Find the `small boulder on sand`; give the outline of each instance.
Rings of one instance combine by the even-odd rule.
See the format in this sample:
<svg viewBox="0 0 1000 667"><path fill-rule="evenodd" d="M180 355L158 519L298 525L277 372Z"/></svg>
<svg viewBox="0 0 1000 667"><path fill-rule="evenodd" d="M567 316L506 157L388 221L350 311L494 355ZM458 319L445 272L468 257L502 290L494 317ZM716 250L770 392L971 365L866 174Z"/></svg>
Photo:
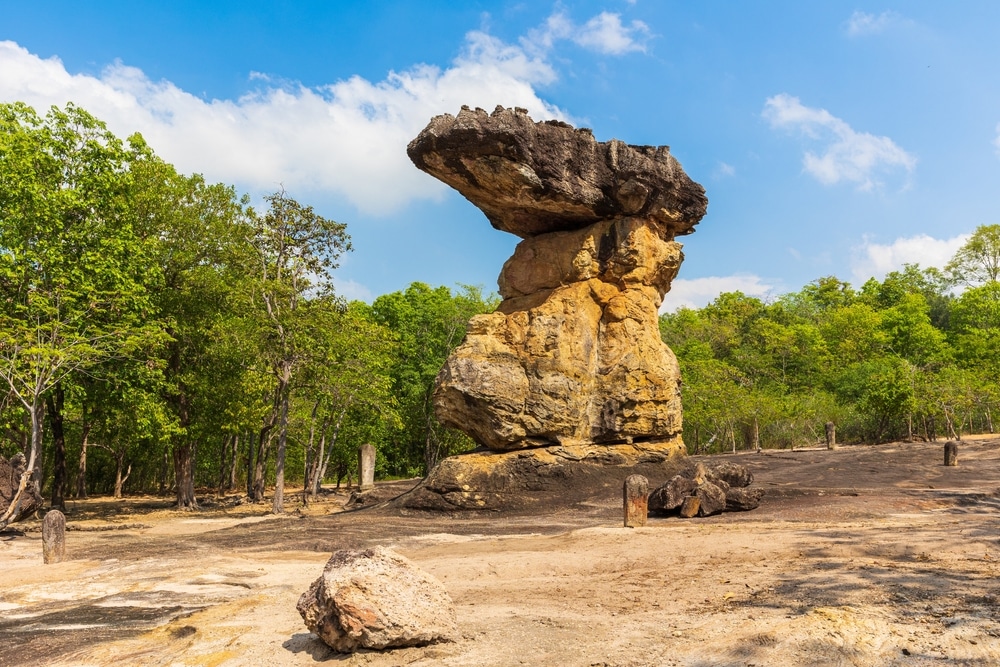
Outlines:
<svg viewBox="0 0 1000 667"><path fill-rule="evenodd" d="M453 602L441 583L405 558L383 546L361 551L337 551L328 561L322 574L299 599L297 608L308 628L333 649L346 653L363 648L372 649L425 645L434 642L451 640L457 631Z"/></svg>

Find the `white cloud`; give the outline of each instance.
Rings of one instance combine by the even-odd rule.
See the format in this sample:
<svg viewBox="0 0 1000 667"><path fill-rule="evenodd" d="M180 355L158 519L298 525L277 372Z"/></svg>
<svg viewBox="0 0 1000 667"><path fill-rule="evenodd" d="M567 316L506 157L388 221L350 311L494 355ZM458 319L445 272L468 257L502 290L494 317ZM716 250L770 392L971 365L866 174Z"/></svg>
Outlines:
<svg viewBox="0 0 1000 667"><path fill-rule="evenodd" d="M374 296L370 289L366 286L353 280L347 279L335 279L335 288L338 295L350 301L358 300L370 303Z"/></svg>
<svg viewBox="0 0 1000 667"><path fill-rule="evenodd" d="M110 129L121 136L140 131L157 153L182 171L204 173L208 179L234 183L243 188L271 191L282 184L291 191L336 191L366 213L383 214L396 210L413 199L440 198L447 187L415 169L406 157L405 146L435 114L456 113L463 104L491 109L497 104L526 107L535 119L567 118L567 114L539 97L534 87L554 81L556 73L544 59L481 32L468 33L462 53L445 69L420 64L374 83L358 76L317 88L277 84L267 75L252 71L248 77L262 87L236 100L203 100L168 81L152 81L140 70L118 62L109 66L98 76L69 73L58 58L42 59L12 41L0 41L0 101L24 101L40 111L72 101L108 123Z"/></svg>
<svg viewBox="0 0 1000 667"><path fill-rule="evenodd" d="M797 97L783 93L766 99L763 115L773 127L799 131L804 137L826 144L821 155L806 150L803 159L804 169L824 185L832 185L841 181L854 182L863 190L870 190L880 184L875 175L879 172L901 167L910 173L918 163L916 157L902 149L889 138L856 131L845 122L823 109L804 106Z"/></svg>
<svg viewBox="0 0 1000 667"><path fill-rule="evenodd" d="M878 34L884 31L892 25L900 20L900 16L896 13L891 11L885 11L878 15L871 14L860 11L855 11L847 21L846 29L848 36L853 37L864 36Z"/></svg>
<svg viewBox="0 0 1000 667"><path fill-rule="evenodd" d="M526 50L533 53L543 53L552 49L557 40L569 40L586 49L609 55L620 55L630 52L645 52L645 45L651 34L648 26L643 21L633 20L627 26L622 23L620 15L615 13L603 12L592 18L582 25L575 24L564 11L557 11L548 17L542 27L532 30L520 41Z"/></svg>
<svg viewBox="0 0 1000 667"><path fill-rule="evenodd" d="M881 281L889 271L901 270L905 264L918 264L923 268L935 267L942 268L969 238L970 234L963 234L947 239L936 239L924 233L913 237L901 237L889 244L874 243L867 236L861 244L853 249L851 267L854 285L859 286L873 277Z"/></svg>
<svg viewBox="0 0 1000 667"><path fill-rule="evenodd" d="M616 55L634 51L645 51L645 41L649 36L650 32L648 26L641 21L633 20L628 27L623 25L619 15L606 12L602 13L588 21L577 36L572 39L581 46L603 53Z"/></svg>
<svg viewBox="0 0 1000 667"><path fill-rule="evenodd" d="M998 155L1000 155L1000 123L998 123L996 127L997 136L994 140L994 145L996 148Z"/></svg>
<svg viewBox="0 0 1000 667"><path fill-rule="evenodd" d="M717 179L734 176L736 172L735 167L725 162L719 161L713 172L713 176Z"/></svg>
<svg viewBox="0 0 1000 667"><path fill-rule="evenodd" d="M773 292L776 286L767 283L760 277L753 275L735 275L731 276L715 276L692 279L676 279L672 282L670 290L665 296L660 308L660 313L676 311L679 307L700 308L706 305L723 293L738 291L748 296L763 297Z"/></svg>

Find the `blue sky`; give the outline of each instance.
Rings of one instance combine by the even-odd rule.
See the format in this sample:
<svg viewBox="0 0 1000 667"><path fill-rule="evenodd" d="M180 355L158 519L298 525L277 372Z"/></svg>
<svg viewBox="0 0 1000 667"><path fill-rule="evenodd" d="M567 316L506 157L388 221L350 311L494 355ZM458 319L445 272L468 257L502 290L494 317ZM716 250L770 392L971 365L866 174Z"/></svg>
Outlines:
<svg viewBox="0 0 1000 667"><path fill-rule="evenodd" d="M663 308L703 304L722 291L738 289L767 299L829 274L859 284L907 262L942 266L977 225L1000 223L1000 75L1000 2L673 2L648 0L587 2L109 2L5 2L0 22L0 101L22 100L40 109L72 100L106 121L122 137L139 130L159 154L186 172L199 172L259 197L280 187L329 218L347 223L356 247L337 272L339 292L367 300L418 280L437 285L475 284L494 291L496 276L518 239L492 229L482 214L457 194L411 167L404 147L436 113L456 113L461 106L525 106L536 120L555 117L592 128L598 139L670 146L687 172L708 190L709 213L685 243L686 260Z"/></svg>

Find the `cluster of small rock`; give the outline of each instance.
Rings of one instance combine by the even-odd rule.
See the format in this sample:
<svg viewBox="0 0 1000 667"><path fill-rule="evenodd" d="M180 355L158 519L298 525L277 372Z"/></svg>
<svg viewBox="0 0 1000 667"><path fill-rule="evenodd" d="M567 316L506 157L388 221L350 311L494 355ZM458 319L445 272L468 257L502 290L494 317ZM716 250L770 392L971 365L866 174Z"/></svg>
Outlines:
<svg viewBox="0 0 1000 667"><path fill-rule="evenodd" d="M650 493L648 501L649 511L663 513L678 512L681 517L707 516L725 511L741 511L752 510L759 506L764 490L760 488L749 488L753 481L753 474L747 467L727 462L708 468L701 463L681 474L677 475Z"/></svg>

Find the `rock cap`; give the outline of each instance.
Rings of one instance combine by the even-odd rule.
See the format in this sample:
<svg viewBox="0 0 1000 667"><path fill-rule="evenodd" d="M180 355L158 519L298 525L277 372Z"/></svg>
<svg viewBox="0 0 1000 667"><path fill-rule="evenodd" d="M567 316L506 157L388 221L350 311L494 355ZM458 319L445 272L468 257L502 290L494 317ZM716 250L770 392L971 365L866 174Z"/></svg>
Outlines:
<svg viewBox="0 0 1000 667"><path fill-rule="evenodd" d="M597 142L589 128L575 128L559 120L533 121L522 108L506 109L498 105L492 114L464 106L456 117L449 114L437 115L406 149L415 166L455 188L484 213L495 228L526 238L549 232L575 230L603 221L626 216L653 220L666 239L691 233L708 208L704 188L688 177L667 146L635 146L616 140Z"/></svg>

